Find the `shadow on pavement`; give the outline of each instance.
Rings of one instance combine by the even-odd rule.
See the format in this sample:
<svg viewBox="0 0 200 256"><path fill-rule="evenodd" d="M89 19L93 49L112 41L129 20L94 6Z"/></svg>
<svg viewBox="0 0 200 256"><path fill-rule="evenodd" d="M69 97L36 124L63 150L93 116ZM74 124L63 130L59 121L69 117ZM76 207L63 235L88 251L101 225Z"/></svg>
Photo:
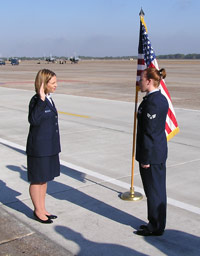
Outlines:
<svg viewBox="0 0 200 256"><path fill-rule="evenodd" d="M128 225L136 229L139 225L143 224L143 221L123 211L111 206L107 204L72 187L61 183L56 181L48 182L48 186L47 193L53 197L60 200L65 200L80 206L86 209L108 218L112 220L123 224ZM29 217L32 216L32 210L23 204L20 200L17 199L13 191L13 195L11 192L10 197L13 198L13 203L17 201L21 204L9 204L8 206L18 211L22 212ZM73 169L71 169L65 166L61 165L61 172L66 175L82 182L85 182L85 174ZM6 167L11 170L19 173L21 179L27 182L27 176L26 167L22 166L21 167L12 165L7 165ZM3 145L8 147L20 153L25 154L25 151L17 149L17 148L3 144ZM15 193L19 193L16 190ZM22 205L19 208L18 205ZM70 191L67 193L65 192Z"/></svg>
<svg viewBox="0 0 200 256"><path fill-rule="evenodd" d="M6 183L0 180L0 202L8 207L13 209L19 212L20 212L24 213L27 217L32 218L32 213L33 211L25 204L16 197L22 194L17 191L12 189L7 186Z"/></svg>
<svg viewBox="0 0 200 256"><path fill-rule="evenodd" d="M73 231L72 229L62 226L55 226L55 231L61 235L66 239L74 242L77 243L80 249L78 253L75 255L80 256L85 256L83 255L92 256L104 255L115 256L123 256L121 255L128 256L147 256L147 255L136 251L136 250L120 245L116 244L104 243L100 243L89 240L85 238L84 237L81 233Z"/></svg>
<svg viewBox="0 0 200 256"><path fill-rule="evenodd" d="M200 255L200 237L181 231L176 230L166 229L164 235L160 237L145 237L144 239L145 241L158 249L166 255L175 256L182 255L191 256Z"/></svg>
<svg viewBox="0 0 200 256"><path fill-rule="evenodd" d="M49 184L49 190L53 190L51 188L52 185L54 191L59 190L57 193L51 193L51 196L59 200L65 200L88 210L95 213L122 224L127 225L128 225L134 228L138 228L140 224L144 224L144 222L136 217L125 212L95 198L69 186L61 183L59 182L54 181Z"/></svg>
<svg viewBox="0 0 200 256"><path fill-rule="evenodd" d="M139 225L143 224L143 221L123 211L109 205L103 202L72 187L62 183L56 181L48 182L47 194L48 194L55 198L59 200L65 200L91 211L108 218L112 220L123 224L132 226L134 228L138 228ZM19 204L13 204L9 203L8 206L18 211L22 212L29 217L32 216L32 210L29 208L18 199L17 200L16 196L21 194L16 191L12 191L14 192L7 193L7 201L10 202L15 202L13 203L19 202ZM26 173L26 169L23 165L22 167L11 165L7 165L7 168L15 172L19 173L21 179L27 181ZM75 170L74 171L75 175L78 180L83 180L82 174ZM71 169L68 171L73 172L73 170ZM67 169L67 167L64 168ZM2 200L3 202L3 197Z"/></svg>

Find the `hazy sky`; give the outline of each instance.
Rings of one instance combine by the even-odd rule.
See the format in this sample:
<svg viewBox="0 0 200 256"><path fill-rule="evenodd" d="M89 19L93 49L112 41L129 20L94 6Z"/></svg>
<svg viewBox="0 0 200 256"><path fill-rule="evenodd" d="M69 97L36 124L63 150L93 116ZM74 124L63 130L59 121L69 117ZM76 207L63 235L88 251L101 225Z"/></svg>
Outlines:
<svg viewBox="0 0 200 256"><path fill-rule="evenodd" d="M53 55L62 56L80 55L87 56L124 56L137 55L139 31L139 13L142 6L145 13L145 19L152 45L157 55L164 54L185 53L200 53L200 0L169 0L165 1L157 0L0 0L1 13L0 18L0 57L21 56L28 56L32 57Z"/></svg>

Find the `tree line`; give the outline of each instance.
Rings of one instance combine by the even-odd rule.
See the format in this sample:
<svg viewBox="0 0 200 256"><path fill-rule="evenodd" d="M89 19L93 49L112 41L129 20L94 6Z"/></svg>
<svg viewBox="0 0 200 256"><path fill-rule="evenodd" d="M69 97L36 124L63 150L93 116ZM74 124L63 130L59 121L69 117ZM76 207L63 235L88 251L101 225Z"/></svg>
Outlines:
<svg viewBox="0 0 200 256"><path fill-rule="evenodd" d="M200 54L193 53L191 54L181 54L177 53L179 54L173 54L159 55L155 57L158 59L200 59ZM109 56L102 57L88 56L76 56L83 60L85 59L86 60L96 59L103 60L114 60L121 59L128 60L137 59L137 56L115 56L117 57ZM38 59L42 60L45 58L43 57L28 57L24 56L22 57L18 57L19 59L24 60L38 60ZM68 59L68 57L62 56L52 56L55 57L57 59ZM8 58L0 58L5 60Z"/></svg>
<svg viewBox="0 0 200 256"><path fill-rule="evenodd" d="M158 59L200 59L200 54L185 54L187 55L183 54L168 54L166 55L159 55L155 57ZM137 56L122 56L114 57L110 56L102 57L90 57L80 56L80 58L85 59L137 59Z"/></svg>
<svg viewBox="0 0 200 256"><path fill-rule="evenodd" d="M158 59L200 59L200 54L192 53L194 54L175 54L159 55L155 57ZM120 59L124 59L128 60L133 59L137 59L137 56L119 56L115 57L111 56L99 57L83 56L78 56L82 59L98 59L103 60L110 59L108 60Z"/></svg>
<svg viewBox="0 0 200 256"><path fill-rule="evenodd" d="M156 58L161 59L200 59L200 54L185 54L187 55L183 54L169 54L167 55L160 55Z"/></svg>

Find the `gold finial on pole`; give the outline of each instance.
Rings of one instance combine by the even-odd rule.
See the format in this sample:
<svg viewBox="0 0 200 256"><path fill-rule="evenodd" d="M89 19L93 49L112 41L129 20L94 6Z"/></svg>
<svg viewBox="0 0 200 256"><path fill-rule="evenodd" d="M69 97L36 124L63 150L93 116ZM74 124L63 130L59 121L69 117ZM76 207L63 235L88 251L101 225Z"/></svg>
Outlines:
<svg viewBox="0 0 200 256"><path fill-rule="evenodd" d="M139 14L139 16L144 16L145 14L142 8L142 6Z"/></svg>

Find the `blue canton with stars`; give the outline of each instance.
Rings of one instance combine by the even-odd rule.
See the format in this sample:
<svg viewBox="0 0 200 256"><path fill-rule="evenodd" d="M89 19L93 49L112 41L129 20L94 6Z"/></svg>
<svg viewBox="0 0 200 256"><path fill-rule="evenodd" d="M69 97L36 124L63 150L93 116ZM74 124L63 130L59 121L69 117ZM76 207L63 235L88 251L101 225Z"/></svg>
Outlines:
<svg viewBox="0 0 200 256"><path fill-rule="evenodd" d="M143 49L144 59L146 63L146 64L148 68L151 63L156 57L150 41L144 25L142 23L142 43Z"/></svg>

